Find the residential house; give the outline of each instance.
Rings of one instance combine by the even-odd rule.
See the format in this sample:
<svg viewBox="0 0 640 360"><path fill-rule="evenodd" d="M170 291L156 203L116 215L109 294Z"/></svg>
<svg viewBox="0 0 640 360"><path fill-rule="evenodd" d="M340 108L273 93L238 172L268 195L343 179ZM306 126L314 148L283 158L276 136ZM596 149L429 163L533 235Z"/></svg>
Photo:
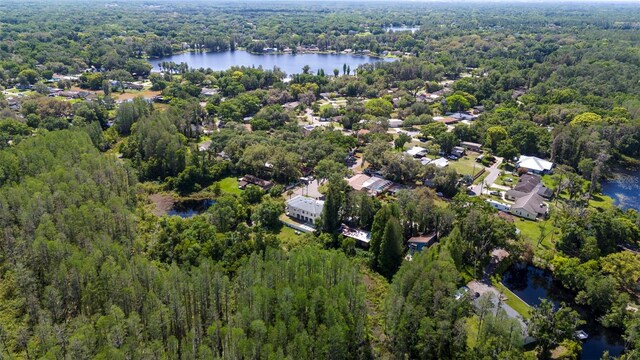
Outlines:
<svg viewBox="0 0 640 360"><path fill-rule="evenodd" d="M363 230L349 227L343 224L342 227L342 234L343 236L355 239L357 244L362 247L368 248L370 243L370 232Z"/></svg>
<svg viewBox="0 0 640 360"><path fill-rule="evenodd" d="M532 192L541 182L540 176L533 174L523 174L520 178L514 189L515 190L526 193Z"/></svg>
<svg viewBox="0 0 640 360"><path fill-rule="evenodd" d="M544 203L544 199L535 192L532 192L518 199L517 199L510 209L510 213L517 216L532 220L536 220L537 218L542 216L546 216L548 212L548 206Z"/></svg>
<svg viewBox="0 0 640 360"><path fill-rule="evenodd" d="M133 83L129 82L125 82L124 84L124 88L138 91L142 91L144 88L145 87L141 84Z"/></svg>
<svg viewBox="0 0 640 360"><path fill-rule="evenodd" d="M394 183L391 181L382 178L376 177L372 177L366 181L362 183L362 189L366 189L371 195L376 196L383 193L389 189Z"/></svg>
<svg viewBox="0 0 640 360"><path fill-rule="evenodd" d="M411 250L416 251L421 251L423 248L432 246L437 240L436 232L431 234L412 237L408 240L408 245Z"/></svg>
<svg viewBox="0 0 640 360"><path fill-rule="evenodd" d="M451 153L453 155L457 157L463 157L465 154L465 148L460 146L456 146L452 148Z"/></svg>
<svg viewBox="0 0 640 360"><path fill-rule="evenodd" d="M20 110L20 103L17 99L13 98L8 98L7 101L9 109L10 109L15 111Z"/></svg>
<svg viewBox="0 0 640 360"><path fill-rule="evenodd" d="M270 190L273 185L274 184L270 181L265 180L249 174L246 175L239 179L239 188L242 189L246 188L246 186L250 185L254 185L259 186L262 190L266 191Z"/></svg>
<svg viewBox="0 0 640 360"><path fill-rule="evenodd" d="M217 89L203 87L201 90L201 95L206 96L213 96L219 93Z"/></svg>
<svg viewBox="0 0 640 360"><path fill-rule="evenodd" d="M445 158L441 157L441 158L436 159L429 162L428 164L430 165L434 165L439 168L444 168L448 166L449 165L449 161Z"/></svg>
<svg viewBox="0 0 640 360"><path fill-rule="evenodd" d="M357 191L361 191L363 188L364 183L371 179L371 177L365 174L357 174L347 180L349 186L353 188L353 189Z"/></svg>
<svg viewBox="0 0 640 360"><path fill-rule="evenodd" d="M467 150L477 152L482 152L481 147L482 149L482 145L477 143L469 142L462 142L459 145Z"/></svg>
<svg viewBox="0 0 640 360"><path fill-rule="evenodd" d="M539 175L531 174L525 174L520 177L518 182L513 189L509 190L505 193L505 198L508 200L514 201L527 195L531 193L536 193L540 196L546 199L550 199L553 195L552 191L544 186L541 181L541 177Z"/></svg>
<svg viewBox="0 0 640 360"><path fill-rule="evenodd" d="M471 121L475 120L478 116L478 115L471 114L464 112L459 112L448 115L453 118L457 119L461 121L464 120Z"/></svg>
<svg viewBox="0 0 640 360"><path fill-rule="evenodd" d="M388 126L391 128L397 128L402 126L403 124L403 120L399 119L389 119L388 122Z"/></svg>
<svg viewBox="0 0 640 360"><path fill-rule="evenodd" d="M526 168L530 173L539 174L546 174L551 173L555 163L533 156L521 155L516 165L519 168Z"/></svg>
<svg viewBox="0 0 640 360"><path fill-rule="evenodd" d="M286 202L286 215L297 220L304 222L315 224L322 213L324 204L324 200L318 200L305 196L299 195Z"/></svg>
<svg viewBox="0 0 640 360"><path fill-rule="evenodd" d="M489 199L488 199L485 201L494 208L500 211L508 212L511 209L511 205L505 203L499 202L495 200Z"/></svg>
<svg viewBox="0 0 640 360"><path fill-rule="evenodd" d="M427 149L424 148L419 146L414 146L414 147L406 151L405 153L413 157L417 158L421 158L425 156L427 152Z"/></svg>
<svg viewBox="0 0 640 360"><path fill-rule="evenodd" d="M296 101L297 102L291 102L285 103L282 107L287 110L292 110L296 108L300 105L300 103Z"/></svg>
<svg viewBox="0 0 640 360"><path fill-rule="evenodd" d="M512 201L514 201L525 196L529 194L528 192L524 192L513 189L512 189L505 192L505 199Z"/></svg>
<svg viewBox="0 0 640 360"><path fill-rule="evenodd" d="M435 116L437 117L433 117L433 119L434 121L443 123L446 125L451 125L459 122L460 120L453 117L449 117Z"/></svg>
<svg viewBox="0 0 640 360"><path fill-rule="evenodd" d="M540 196L546 199L550 199L552 198L554 194L552 190L544 186L539 186L537 194Z"/></svg>

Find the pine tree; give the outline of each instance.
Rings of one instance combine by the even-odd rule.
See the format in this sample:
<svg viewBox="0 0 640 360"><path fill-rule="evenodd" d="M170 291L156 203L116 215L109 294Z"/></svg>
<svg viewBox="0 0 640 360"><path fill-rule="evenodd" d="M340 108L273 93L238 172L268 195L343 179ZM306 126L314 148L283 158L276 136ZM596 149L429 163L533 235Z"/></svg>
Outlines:
<svg viewBox="0 0 640 360"><path fill-rule="evenodd" d="M389 279L391 279L401 265L403 257L403 243L402 228L397 218L392 215L389 218L385 226L378 256L378 268L380 273Z"/></svg>
<svg viewBox="0 0 640 360"><path fill-rule="evenodd" d="M337 236L340 225L341 217L341 212L343 207L344 199L343 186L344 188L344 180L340 178L333 178L329 180L327 192L320 223L323 231L331 234Z"/></svg>
<svg viewBox="0 0 640 360"><path fill-rule="evenodd" d="M371 254L371 267L376 271L378 267L378 257L380 250L380 246L382 239L386 223L389 217L389 210L388 206L384 206L375 214L371 230L370 246L369 250Z"/></svg>

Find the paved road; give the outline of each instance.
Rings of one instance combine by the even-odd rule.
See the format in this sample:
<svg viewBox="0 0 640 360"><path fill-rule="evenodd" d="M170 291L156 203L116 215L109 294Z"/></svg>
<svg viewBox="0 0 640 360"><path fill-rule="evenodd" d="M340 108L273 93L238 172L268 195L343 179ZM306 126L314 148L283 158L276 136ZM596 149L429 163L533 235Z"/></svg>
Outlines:
<svg viewBox="0 0 640 360"><path fill-rule="evenodd" d="M481 191L489 187L497 180L500 175L500 171L499 167L503 161L504 158L496 157L496 161L490 168L485 168L488 173L487 177L483 181L482 183L476 185L472 185L469 189L478 195L480 195ZM483 182L486 186L482 184Z"/></svg>

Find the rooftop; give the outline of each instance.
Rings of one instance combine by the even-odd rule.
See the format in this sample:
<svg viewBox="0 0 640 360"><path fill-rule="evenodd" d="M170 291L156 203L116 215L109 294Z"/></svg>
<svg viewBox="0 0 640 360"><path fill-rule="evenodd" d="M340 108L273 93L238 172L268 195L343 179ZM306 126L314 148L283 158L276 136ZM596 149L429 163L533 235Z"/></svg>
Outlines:
<svg viewBox="0 0 640 360"><path fill-rule="evenodd" d="M517 163L518 168L519 167L542 172L543 171L550 171L553 167L554 164L552 162L532 156L521 155Z"/></svg>
<svg viewBox="0 0 640 360"><path fill-rule="evenodd" d="M548 208L546 204L544 203L544 199L535 192L532 192L516 200L515 203L512 207L512 209L517 208L522 208L530 213L543 214L547 213Z"/></svg>
<svg viewBox="0 0 640 360"><path fill-rule="evenodd" d="M417 244L420 243L425 244L429 244L434 241L436 237L436 233L431 233L431 234L412 237L408 240L409 243L413 243Z"/></svg>
<svg viewBox="0 0 640 360"><path fill-rule="evenodd" d="M299 195L287 201L287 206L293 207L302 210L309 212L310 214L314 214L319 215L322 211L324 204L324 200L318 200L305 196Z"/></svg>
<svg viewBox="0 0 640 360"><path fill-rule="evenodd" d="M355 190L360 191L358 190L362 190L364 183L368 181L371 177L365 174L357 174L347 180L349 185L350 186Z"/></svg>

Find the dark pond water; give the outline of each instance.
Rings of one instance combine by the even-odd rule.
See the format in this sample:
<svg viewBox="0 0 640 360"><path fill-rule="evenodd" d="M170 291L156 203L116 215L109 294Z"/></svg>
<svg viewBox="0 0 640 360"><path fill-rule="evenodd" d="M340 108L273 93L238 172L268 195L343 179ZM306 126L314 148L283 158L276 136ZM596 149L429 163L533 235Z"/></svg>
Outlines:
<svg viewBox="0 0 640 360"><path fill-rule="evenodd" d="M541 299L545 298L551 301L557 306L563 301L569 304L582 314L583 319L587 320L587 324L580 328L586 331L590 337L583 344L583 349L581 359L587 360L596 359L600 359L602 354L607 350L611 356L619 356L624 349L624 344L620 334L613 332L602 327L591 317L586 309L578 307L573 303L574 297L570 292L563 288L561 284L553 279L551 274L535 267L531 266L527 266L523 267L513 266L503 275L503 284L524 301L533 306L541 304Z"/></svg>
<svg viewBox="0 0 640 360"><path fill-rule="evenodd" d="M174 203L173 208L166 213L170 216L179 216L183 218L189 218L199 214L207 210L211 206L216 202L211 199L206 199L204 200L189 200L181 201Z"/></svg>
<svg viewBox="0 0 640 360"><path fill-rule="evenodd" d="M152 71L159 71L159 62L170 61L178 64L183 62L188 64L190 68L210 68L217 71L228 69L233 66L260 67L264 69L272 69L276 66L289 75L298 73L302 73L302 69L305 65L309 65L312 73L316 73L321 68L328 74L333 74L333 70L337 68L342 73L343 65L347 64L353 71L360 65L380 61L393 61L393 58L378 58L366 56L343 54L321 54L317 53L299 54L267 54L259 55L240 50L221 52L190 52L157 59L151 59L150 62L153 66Z"/></svg>
<svg viewBox="0 0 640 360"><path fill-rule="evenodd" d="M624 209L635 209L640 211L640 170L636 169L637 170L630 170L617 173L614 178L604 181L602 185L602 190L604 194L613 198L617 206L618 206Z"/></svg>

